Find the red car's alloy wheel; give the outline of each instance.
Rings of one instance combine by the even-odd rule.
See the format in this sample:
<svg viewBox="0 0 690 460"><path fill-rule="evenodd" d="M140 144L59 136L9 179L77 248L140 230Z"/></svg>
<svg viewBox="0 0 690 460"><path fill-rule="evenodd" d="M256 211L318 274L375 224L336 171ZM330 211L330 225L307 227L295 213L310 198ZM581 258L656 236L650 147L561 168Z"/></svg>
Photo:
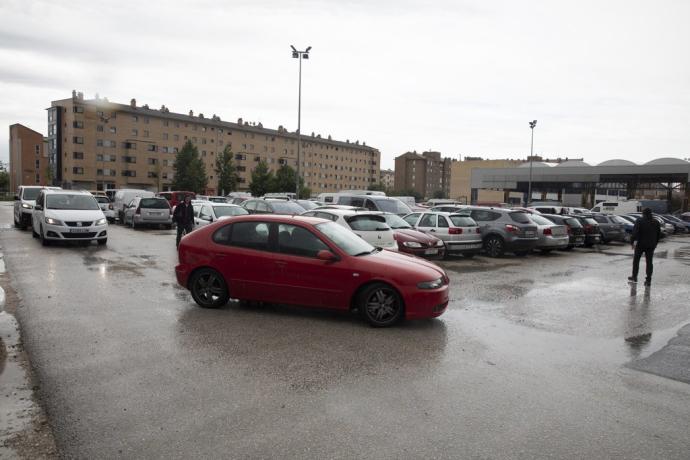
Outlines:
<svg viewBox="0 0 690 460"><path fill-rule="evenodd" d="M360 296L360 301L358 306L364 317L371 325L378 327L383 327L392 325L402 318L403 312L403 306L402 301L399 295L394 289L387 285L382 283L376 283L366 288Z"/></svg>
<svg viewBox="0 0 690 460"><path fill-rule="evenodd" d="M229 298L227 286L221 275L213 269L202 269L194 273L190 283L190 290L195 301L200 306L206 308L216 308L225 305Z"/></svg>

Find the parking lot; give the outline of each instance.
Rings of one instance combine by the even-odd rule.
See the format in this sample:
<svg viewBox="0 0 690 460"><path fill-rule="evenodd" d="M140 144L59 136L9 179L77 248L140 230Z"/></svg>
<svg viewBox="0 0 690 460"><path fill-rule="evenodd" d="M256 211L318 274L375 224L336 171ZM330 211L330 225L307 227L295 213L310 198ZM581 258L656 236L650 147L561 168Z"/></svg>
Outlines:
<svg viewBox="0 0 690 460"><path fill-rule="evenodd" d="M59 448L64 457L190 458L195 457L270 458L281 457L320 458L686 458L690 448L690 379L688 361L690 346L682 329L690 320L690 237L668 237L656 250L654 284L648 289L627 284L632 259L629 245L619 244L525 256L457 258L439 262L452 280L448 311L437 319L409 322L387 329L373 329L353 315L281 306L231 303L218 310L202 310L175 281L175 230L140 229L110 225L107 246L42 246L30 234L12 227L11 206L0 205L0 241L9 274L21 300L16 312Z"/></svg>

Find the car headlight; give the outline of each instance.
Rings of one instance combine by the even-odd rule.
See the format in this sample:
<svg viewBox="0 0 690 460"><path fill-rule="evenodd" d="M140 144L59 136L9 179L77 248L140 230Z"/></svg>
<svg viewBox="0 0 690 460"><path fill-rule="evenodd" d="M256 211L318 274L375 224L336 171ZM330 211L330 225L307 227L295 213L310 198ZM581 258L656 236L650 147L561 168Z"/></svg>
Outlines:
<svg viewBox="0 0 690 460"><path fill-rule="evenodd" d="M434 280L418 283L417 286L420 289L436 289L442 286L443 284L443 278L439 278Z"/></svg>
<svg viewBox="0 0 690 460"><path fill-rule="evenodd" d="M33 207L33 206L27 203L22 203L22 208L27 209L32 209Z"/></svg>
<svg viewBox="0 0 690 460"><path fill-rule="evenodd" d="M403 246L410 248L420 248L423 246L420 244L421 243L409 241L411 242L403 242Z"/></svg>
<svg viewBox="0 0 690 460"><path fill-rule="evenodd" d="M444 246L444 244L443 240L441 240L439 239L436 244L436 246Z"/></svg>
<svg viewBox="0 0 690 460"><path fill-rule="evenodd" d="M46 223L52 225L57 225L61 226L63 225L62 221L53 218L47 217L46 216L45 221Z"/></svg>
<svg viewBox="0 0 690 460"><path fill-rule="evenodd" d="M104 218L97 220L95 223L96 226L105 225L107 223L107 219Z"/></svg>

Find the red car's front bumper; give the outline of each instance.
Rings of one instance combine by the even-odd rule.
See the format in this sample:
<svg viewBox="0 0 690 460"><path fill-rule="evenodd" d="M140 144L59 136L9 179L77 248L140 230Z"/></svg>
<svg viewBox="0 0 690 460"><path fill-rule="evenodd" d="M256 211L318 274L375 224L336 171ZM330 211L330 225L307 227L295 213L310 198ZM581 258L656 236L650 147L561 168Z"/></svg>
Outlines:
<svg viewBox="0 0 690 460"><path fill-rule="evenodd" d="M404 296L405 306L405 319L409 320L416 319L438 317L446 311L449 300L449 285L447 284L440 288L433 290L426 290L418 289Z"/></svg>

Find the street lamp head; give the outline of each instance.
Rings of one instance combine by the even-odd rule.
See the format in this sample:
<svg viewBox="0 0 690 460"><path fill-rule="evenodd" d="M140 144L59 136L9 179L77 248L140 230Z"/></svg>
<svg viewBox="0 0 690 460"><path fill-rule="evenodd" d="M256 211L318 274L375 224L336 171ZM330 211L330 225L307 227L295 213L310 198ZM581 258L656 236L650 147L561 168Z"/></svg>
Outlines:
<svg viewBox="0 0 690 460"><path fill-rule="evenodd" d="M306 53L302 53L302 58L305 59L309 59L309 54L305 52Z"/></svg>
<svg viewBox="0 0 690 460"><path fill-rule="evenodd" d="M308 47L307 47L305 52L308 53L310 52L308 51L310 51L312 47L310 46Z"/></svg>
<svg viewBox="0 0 690 460"><path fill-rule="evenodd" d="M299 53L295 51L292 53L292 57L294 58L298 58L299 57Z"/></svg>
<svg viewBox="0 0 690 460"><path fill-rule="evenodd" d="M293 45L290 45L292 50L293 50L294 54L295 52L296 54L297 50Z"/></svg>
<svg viewBox="0 0 690 460"><path fill-rule="evenodd" d="M532 122L529 122L529 125L531 129L534 129L537 123L537 120L533 120Z"/></svg>

